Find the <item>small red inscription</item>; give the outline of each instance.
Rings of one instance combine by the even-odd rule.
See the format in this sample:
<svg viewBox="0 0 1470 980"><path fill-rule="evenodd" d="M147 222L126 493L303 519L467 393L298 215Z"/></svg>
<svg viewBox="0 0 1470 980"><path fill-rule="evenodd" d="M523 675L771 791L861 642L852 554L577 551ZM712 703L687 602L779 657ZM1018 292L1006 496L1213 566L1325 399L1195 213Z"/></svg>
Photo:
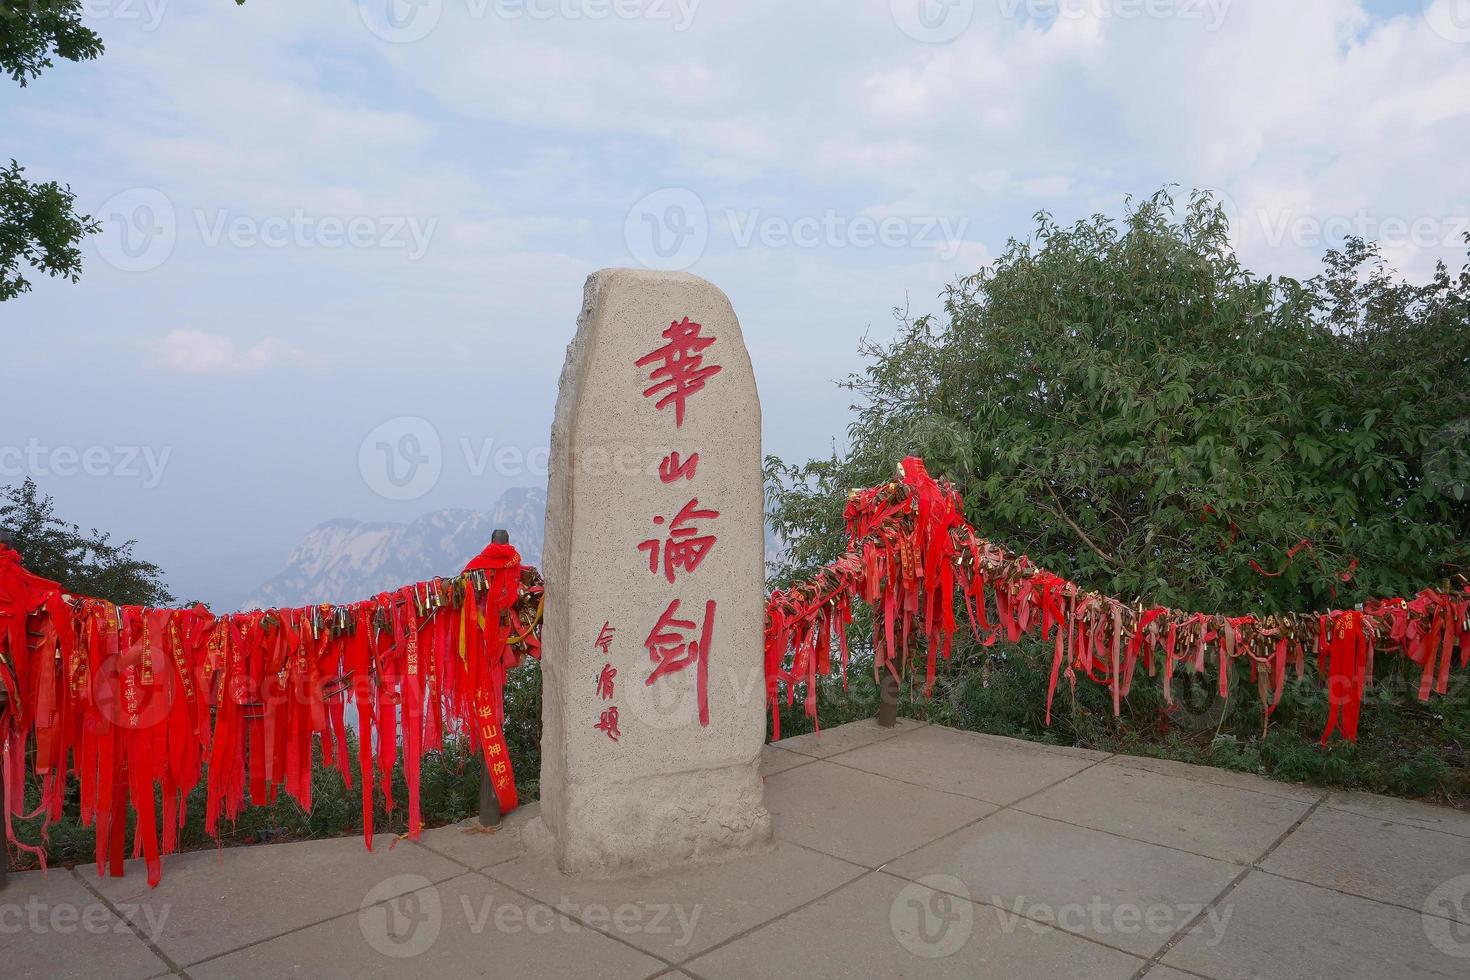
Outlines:
<svg viewBox="0 0 1470 980"><path fill-rule="evenodd" d="M616 629L612 628L609 621L605 621L597 637L592 645L606 656L609 652L612 640Z"/></svg>
<svg viewBox="0 0 1470 980"><path fill-rule="evenodd" d="M610 706L602 711L599 720L593 727L597 730L603 731L614 742L619 741L621 734L619 727L619 712L617 706Z"/></svg>
<svg viewBox="0 0 1470 980"><path fill-rule="evenodd" d="M609 700L614 697L615 681L618 671L609 663L605 663L596 681L596 688L599 698L603 700Z"/></svg>
<svg viewBox="0 0 1470 980"><path fill-rule="evenodd" d="M676 482L681 477L688 481L692 481L695 475L700 456L697 452L692 454L688 458L681 461L681 457L679 451L673 451L664 457L660 462L658 469L660 480L666 484Z"/></svg>

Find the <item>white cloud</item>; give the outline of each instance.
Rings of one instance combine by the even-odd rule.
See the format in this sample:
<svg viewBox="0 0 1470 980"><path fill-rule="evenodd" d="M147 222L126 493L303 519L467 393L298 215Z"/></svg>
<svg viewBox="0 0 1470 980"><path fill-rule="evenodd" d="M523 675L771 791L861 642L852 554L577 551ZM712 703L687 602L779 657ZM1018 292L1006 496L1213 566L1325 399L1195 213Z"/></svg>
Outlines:
<svg viewBox="0 0 1470 980"><path fill-rule="evenodd" d="M241 350L230 337L189 329L178 329L170 332L154 346L153 352L160 358L153 363L161 370L185 374L250 374L271 368L308 363L311 359L302 351L276 338L268 336Z"/></svg>

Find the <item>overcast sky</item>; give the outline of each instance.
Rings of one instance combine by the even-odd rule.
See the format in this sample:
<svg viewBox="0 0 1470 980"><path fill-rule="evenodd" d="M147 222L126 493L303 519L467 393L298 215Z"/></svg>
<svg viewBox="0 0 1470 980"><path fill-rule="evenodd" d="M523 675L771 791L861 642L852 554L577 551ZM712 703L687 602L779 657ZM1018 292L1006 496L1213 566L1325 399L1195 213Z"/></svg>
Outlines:
<svg viewBox="0 0 1470 980"><path fill-rule="evenodd" d="M1321 252L1352 231L1383 240L1403 271L1422 278L1440 257L1460 268L1470 191L1470 0L1061 0L959 0L343 0L282 4L220 0L87 0L90 22L108 45L99 62L59 65L26 88L0 88L0 157L17 157L33 179L62 179L107 229L87 244L81 284L39 281L31 294L0 306L0 483L32 475L66 518L140 540L139 554L163 565L175 593L228 605L277 569L301 533L328 517L407 520L442 506L489 508L506 486L541 484L555 383L588 272L612 264L684 267L724 287L741 319L762 391L766 451L797 458L827 452L848 422L848 396L830 382L857 367L861 334L891 335L894 307L933 311L944 284L983 265L1043 207L1067 222L1171 183L1220 189L1239 218L1238 248L1256 271L1310 275ZM395 484L380 443L429 462Z"/></svg>

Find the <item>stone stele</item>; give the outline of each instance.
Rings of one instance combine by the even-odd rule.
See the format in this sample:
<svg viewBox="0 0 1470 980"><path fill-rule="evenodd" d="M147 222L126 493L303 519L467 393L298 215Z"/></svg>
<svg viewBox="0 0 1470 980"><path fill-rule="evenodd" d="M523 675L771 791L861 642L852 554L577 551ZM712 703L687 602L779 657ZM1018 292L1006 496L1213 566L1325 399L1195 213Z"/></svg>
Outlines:
<svg viewBox="0 0 1470 980"><path fill-rule="evenodd" d="M741 330L728 298L713 284L688 274L612 269L589 276L575 337L567 350L552 433L544 569L547 597L543 638L543 748L540 819L527 826L527 838L568 874L609 875L647 871L695 860L717 859L767 844L772 833L757 766L765 732L762 646L764 542L759 399Z"/></svg>

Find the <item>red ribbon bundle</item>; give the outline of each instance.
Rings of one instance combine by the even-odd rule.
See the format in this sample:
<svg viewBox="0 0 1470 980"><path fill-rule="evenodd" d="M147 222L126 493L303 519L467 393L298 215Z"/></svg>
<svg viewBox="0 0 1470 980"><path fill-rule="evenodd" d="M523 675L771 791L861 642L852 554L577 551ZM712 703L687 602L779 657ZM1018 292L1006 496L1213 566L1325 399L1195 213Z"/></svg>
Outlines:
<svg viewBox="0 0 1470 980"><path fill-rule="evenodd" d="M1056 687L1064 675L1074 687L1078 672L1109 688L1117 715L1141 661L1151 677L1159 673L1166 702L1172 704L1171 680L1177 666L1196 672L1215 671L1221 695L1228 698L1233 662L1245 657L1269 717L1280 702L1289 666L1302 676L1310 649L1327 684L1330 708L1323 744L1337 731L1354 741L1376 650L1398 651L1422 668L1419 698L1445 693L1456 647L1461 668L1470 665L1470 587L1454 594L1425 589L1415 599L1375 599L1357 610L1263 616L1224 616L1134 605L1083 588L979 537L964 519L961 498L952 485L932 479L920 459L909 457L901 464L902 480L851 493L845 512L850 550L800 585L773 593L768 601L765 640L766 684L774 737L779 738L779 687L786 684L786 704L793 703L796 686L806 684L805 714L817 720L816 678L832 673L828 648L836 632L844 681L848 657L846 630L855 596L874 608L874 671L908 673L916 620L922 615L926 644L925 695L933 688L937 656L949 657L954 634L956 589L965 603L974 637L988 647L1002 632L1011 643L1032 632L1054 643L1047 699L1048 724ZM989 622L988 607L993 600L997 623Z"/></svg>
<svg viewBox="0 0 1470 980"><path fill-rule="evenodd" d="M310 809L313 740L320 735L325 760L352 786L345 711L349 700L356 711L365 843L372 848L374 785L392 807L391 774L402 734L411 839L420 833L419 772L424 752L442 747L445 730L468 732L490 771L503 813L517 806L516 793L502 726L506 673L527 652L539 657L539 577L510 545L491 545L457 577L418 583L353 604L246 612L217 617L204 608L152 609L64 595L61 587L25 571L13 549L0 545L0 682L9 698L0 713L0 749L6 753L10 809L5 815L7 839L45 861L42 851L15 840L11 813L21 815L27 742L34 736L34 768L42 783L43 829L60 818L68 774L75 772L81 784L81 821L96 825L98 871L110 860L113 875L121 875L126 804L137 812L132 854L146 859L150 886L160 880L160 856L176 850L188 793L205 777L207 831L217 837L219 818L236 819L247 797L256 804L272 801L281 789ZM161 816L154 805L155 791L162 795Z"/></svg>

